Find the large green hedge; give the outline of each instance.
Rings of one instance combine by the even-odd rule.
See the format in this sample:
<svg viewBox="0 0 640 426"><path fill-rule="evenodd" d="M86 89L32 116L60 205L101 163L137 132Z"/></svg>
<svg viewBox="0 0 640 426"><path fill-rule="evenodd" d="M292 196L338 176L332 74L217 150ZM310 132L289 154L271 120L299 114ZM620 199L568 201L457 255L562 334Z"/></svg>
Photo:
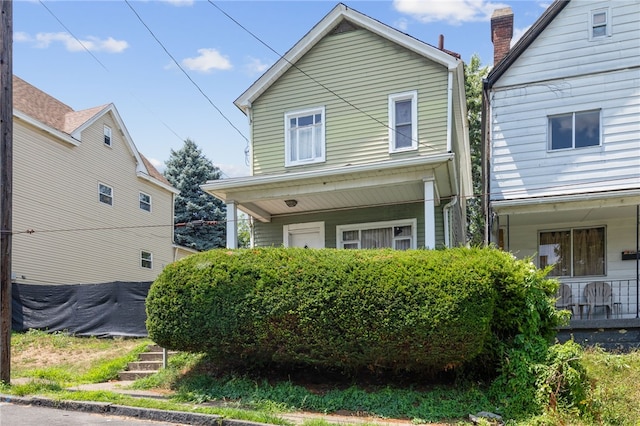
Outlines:
<svg viewBox="0 0 640 426"><path fill-rule="evenodd" d="M262 249L229 250L219 249L193 255L167 266L151 287L147 300L147 327L150 338L168 349L205 352L222 361L245 363L252 366L272 363L312 365L354 371L365 369L378 370L437 372L473 363L480 359L492 361L497 344L524 332L551 337L558 320L549 299L556 287L528 262L515 260L511 255L495 249L463 248L433 251L429 250L396 251L386 250L317 250L269 248Z"/></svg>

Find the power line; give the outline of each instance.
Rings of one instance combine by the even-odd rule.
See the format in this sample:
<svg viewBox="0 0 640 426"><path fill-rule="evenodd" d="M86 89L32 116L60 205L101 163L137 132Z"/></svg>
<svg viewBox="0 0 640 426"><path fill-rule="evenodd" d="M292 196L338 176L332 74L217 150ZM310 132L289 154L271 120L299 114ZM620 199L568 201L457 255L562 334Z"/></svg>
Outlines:
<svg viewBox="0 0 640 426"><path fill-rule="evenodd" d="M128 0L125 0L126 3L136 16L138 19L165 52L193 85L205 98L209 103L227 122L243 139L249 143L248 139L231 121L210 98L191 77L168 50L144 21Z"/></svg>

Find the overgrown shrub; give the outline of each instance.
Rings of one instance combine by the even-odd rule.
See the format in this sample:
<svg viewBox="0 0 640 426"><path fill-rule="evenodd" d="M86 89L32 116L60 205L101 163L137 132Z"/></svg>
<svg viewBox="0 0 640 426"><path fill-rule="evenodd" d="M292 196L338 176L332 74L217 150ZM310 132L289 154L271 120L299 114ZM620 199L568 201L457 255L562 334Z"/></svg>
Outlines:
<svg viewBox="0 0 640 426"><path fill-rule="evenodd" d="M170 349L205 352L222 361L238 361L249 365L282 364L300 364L340 369L345 371L374 370L437 372L472 364L479 361L495 367L502 352L499 342L512 341L524 331L549 341L559 320L550 301L556 286L528 262L514 259L510 254L494 249L460 248L437 251L417 250L403 252L387 250L315 250L270 248L242 250L215 250L190 256L166 267L151 288L147 300L147 328L152 339Z"/></svg>

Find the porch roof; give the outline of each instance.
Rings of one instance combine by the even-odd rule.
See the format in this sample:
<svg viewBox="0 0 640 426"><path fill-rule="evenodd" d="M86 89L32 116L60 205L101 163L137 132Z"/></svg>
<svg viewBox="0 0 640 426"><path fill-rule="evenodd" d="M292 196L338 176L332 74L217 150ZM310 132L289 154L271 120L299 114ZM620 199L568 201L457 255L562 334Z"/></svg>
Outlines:
<svg viewBox="0 0 640 426"><path fill-rule="evenodd" d="M457 194L458 184L454 173L453 152L434 156L422 156L409 159L394 160L362 165L347 165L342 167L310 171L290 172L280 174L252 176L211 181L200 186L203 190L226 203L234 202L238 209L263 222L269 222L273 216L337 210L418 202L424 201L424 181L434 181L436 190L436 205L440 202L439 197L447 198ZM286 200L296 200L287 205Z"/></svg>

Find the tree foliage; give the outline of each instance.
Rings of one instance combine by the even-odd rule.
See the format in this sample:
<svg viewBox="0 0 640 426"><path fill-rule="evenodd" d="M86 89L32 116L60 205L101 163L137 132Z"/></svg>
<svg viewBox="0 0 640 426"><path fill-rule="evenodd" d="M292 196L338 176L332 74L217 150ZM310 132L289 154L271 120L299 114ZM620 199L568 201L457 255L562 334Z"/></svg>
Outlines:
<svg viewBox="0 0 640 426"><path fill-rule="evenodd" d="M469 127L473 189L474 197L467 202L468 210L468 221L467 238L472 245L481 245L484 240L484 218L482 210L482 133L481 129L483 80L489 72L487 65L483 67L479 56L474 54L469 63L465 65L465 89Z"/></svg>
<svg viewBox="0 0 640 426"><path fill-rule="evenodd" d="M226 245L225 235L226 206L219 200L203 191L199 186L207 181L220 179L221 171L210 160L205 157L194 141L187 139L181 149L177 151L171 150L171 155L166 164L164 175L174 187L180 191L175 200L174 212L175 236L175 243L198 250L206 250Z"/></svg>

